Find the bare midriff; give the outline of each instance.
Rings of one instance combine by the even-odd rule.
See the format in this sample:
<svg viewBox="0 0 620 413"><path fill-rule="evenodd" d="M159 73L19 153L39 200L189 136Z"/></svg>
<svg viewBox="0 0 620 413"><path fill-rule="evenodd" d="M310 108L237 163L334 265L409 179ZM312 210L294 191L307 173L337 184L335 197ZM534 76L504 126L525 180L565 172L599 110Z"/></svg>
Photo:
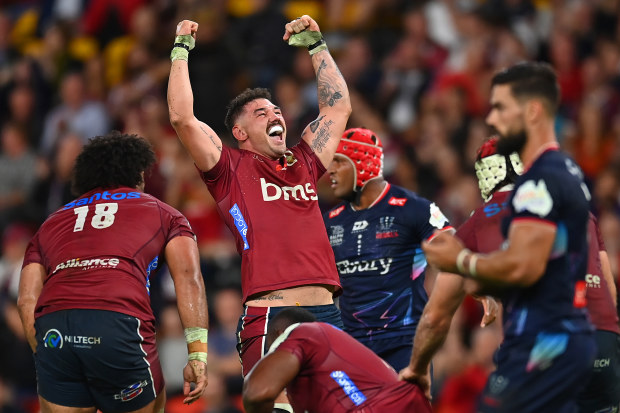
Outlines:
<svg viewBox="0 0 620 413"><path fill-rule="evenodd" d="M333 296L334 286L330 285L305 285L290 288L259 293L249 297L245 304L246 306L261 307L300 306L311 306L333 304Z"/></svg>

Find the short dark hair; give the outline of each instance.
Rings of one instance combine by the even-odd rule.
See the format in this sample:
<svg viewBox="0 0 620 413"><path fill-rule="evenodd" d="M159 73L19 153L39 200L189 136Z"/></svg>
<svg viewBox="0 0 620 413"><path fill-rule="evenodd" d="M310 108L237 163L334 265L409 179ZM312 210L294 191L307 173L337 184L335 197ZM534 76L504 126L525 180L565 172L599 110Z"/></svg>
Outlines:
<svg viewBox="0 0 620 413"><path fill-rule="evenodd" d="M227 111L225 119L225 126L231 131L234 125L241 113L245 105L250 102L257 99L264 99L271 100L271 94L269 90L264 88L247 88L230 102L227 107Z"/></svg>
<svg viewBox="0 0 620 413"><path fill-rule="evenodd" d="M290 307L279 312L269 321L268 334L274 334L275 332L285 330L289 326L296 323L311 322L317 321L316 317L309 311L300 307Z"/></svg>
<svg viewBox="0 0 620 413"><path fill-rule="evenodd" d="M558 109L560 101L560 89L555 72L549 64L542 62L523 62L512 66L495 74L491 83L492 86L501 85L509 85L513 96L518 100L526 98L538 97L543 99L547 110L550 115L554 115Z"/></svg>
<svg viewBox="0 0 620 413"><path fill-rule="evenodd" d="M117 131L113 131L107 135L94 137L84 147L77 159L73 170L72 189L75 195L78 196L96 188L115 188L121 186L135 188L143 182L142 173L155 163L155 156L151 144L146 140L136 135L124 134Z"/></svg>

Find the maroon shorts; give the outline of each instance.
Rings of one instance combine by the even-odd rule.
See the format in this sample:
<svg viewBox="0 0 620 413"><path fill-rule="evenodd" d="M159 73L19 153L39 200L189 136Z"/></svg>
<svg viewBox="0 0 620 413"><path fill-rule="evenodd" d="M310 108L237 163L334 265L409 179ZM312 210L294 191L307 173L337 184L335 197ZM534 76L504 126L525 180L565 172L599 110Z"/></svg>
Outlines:
<svg viewBox="0 0 620 413"><path fill-rule="evenodd" d="M244 314L240 317L237 330L237 335L238 341L237 348L242 364L242 373L244 377L249 373L252 368L268 350L266 347L266 336L269 320L273 318L279 312L289 307L253 307L245 306ZM310 306L304 306L300 307L309 311L315 315L318 321L326 322L343 330L343 327L340 315L340 311L333 303L328 305Z"/></svg>

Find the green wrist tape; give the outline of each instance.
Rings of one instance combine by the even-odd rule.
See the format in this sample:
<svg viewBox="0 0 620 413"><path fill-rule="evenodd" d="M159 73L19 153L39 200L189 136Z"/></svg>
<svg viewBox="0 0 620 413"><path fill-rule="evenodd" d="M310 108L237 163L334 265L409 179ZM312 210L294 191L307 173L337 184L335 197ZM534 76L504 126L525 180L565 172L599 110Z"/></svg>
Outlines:
<svg viewBox="0 0 620 413"><path fill-rule="evenodd" d="M170 57L172 63L176 60L183 60L188 61L189 54L188 50L182 47L174 47L171 52Z"/></svg>
<svg viewBox="0 0 620 413"><path fill-rule="evenodd" d="M321 32L317 31L303 30L305 31L291 35L288 40L288 44L291 46L300 47L308 47L318 42L323 39Z"/></svg>
<svg viewBox="0 0 620 413"><path fill-rule="evenodd" d="M324 50L327 50L328 48L324 40L320 39L322 40L316 44L309 47L308 49L311 56L314 55L314 54Z"/></svg>
<svg viewBox="0 0 620 413"><path fill-rule="evenodd" d="M175 37L174 43L180 43L186 45L189 49L187 50L192 50L195 46L195 40L193 36L191 35L180 35Z"/></svg>
<svg viewBox="0 0 620 413"><path fill-rule="evenodd" d="M188 361L195 360L203 362L206 364L207 364L207 353L205 352L193 352L188 355Z"/></svg>
<svg viewBox="0 0 620 413"><path fill-rule="evenodd" d="M208 329L197 327L192 327L184 329L184 333L187 343L191 343L196 341L200 341L202 343L208 343Z"/></svg>

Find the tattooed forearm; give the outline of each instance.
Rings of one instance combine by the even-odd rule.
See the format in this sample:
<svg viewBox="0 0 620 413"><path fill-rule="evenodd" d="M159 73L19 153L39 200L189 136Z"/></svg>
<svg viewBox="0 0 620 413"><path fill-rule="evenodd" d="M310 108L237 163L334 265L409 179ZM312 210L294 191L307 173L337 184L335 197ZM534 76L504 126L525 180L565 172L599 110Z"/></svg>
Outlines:
<svg viewBox="0 0 620 413"><path fill-rule="evenodd" d="M342 90L347 93L346 85L342 76L336 65L332 61L328 63L323 59L320 63L317 70L317 82L319 107L323 107L328 106L333 107L339 100L343 98L343 94Z"/></svg>
<svg viewBox="0 0 620 413"><path fill-rule="evenodd" d="M320 154L326 146L331 136L330 127L334 122L333 120L328 120L330 121L325 121L316 134L315 138L312 140L312 144L311 146L314 151Z"/></svg>
<svg viewBox="0 0 620 413"><path fill-rule="evenodd" d="M217 149L218 149L221 153L222 149L221 145L218 145L213 136L209 133L200 125L200 129L206 134Z"/></svg>
<svg viewBox="0 0 620 413"><path fill-rule="evenodd" d="M321 115L319 118L311 122L310 125L309 124L312 133L315 133L319 126L320 126L320 122L325 116L326 115Z"/></svg>

